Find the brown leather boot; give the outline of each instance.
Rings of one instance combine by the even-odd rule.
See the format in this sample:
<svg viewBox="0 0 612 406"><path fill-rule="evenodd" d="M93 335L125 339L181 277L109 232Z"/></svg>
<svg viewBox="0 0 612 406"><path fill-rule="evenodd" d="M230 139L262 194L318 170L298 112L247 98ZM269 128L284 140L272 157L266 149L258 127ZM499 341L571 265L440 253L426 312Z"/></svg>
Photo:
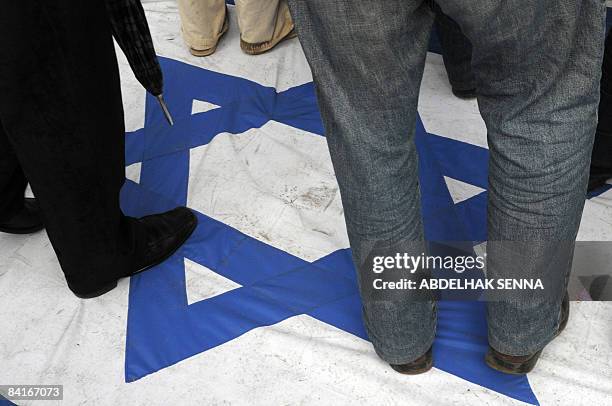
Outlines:
<svg viewBox="0 0 612 406"><path fill-rule="evenodd" d="M409 363L403 364L390 364L391 368L400 373L407 375L415 375L424 373L428 371L432 368L433 364L432 347L430 347L428 351L423 355L415 360Z"/></svg>
<svg viewBox="0 0 612 406"><path fill-rule="evenodd" d="M485 358L486 363L492 368L504 373L518 375L527 373L533 370L542 352L542 349L533 354L522 356L512 356L501 353L489 346L489 349ZM569 297L567 291L562 301L560 323L558 329L554 337L555 338L564 330L567 324L569 316Z"/></svg>

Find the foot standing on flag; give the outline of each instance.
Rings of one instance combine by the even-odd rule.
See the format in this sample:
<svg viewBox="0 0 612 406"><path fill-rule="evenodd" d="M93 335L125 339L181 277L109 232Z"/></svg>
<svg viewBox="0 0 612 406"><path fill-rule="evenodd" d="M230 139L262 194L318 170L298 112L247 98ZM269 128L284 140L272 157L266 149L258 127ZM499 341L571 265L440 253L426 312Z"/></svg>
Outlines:
<svg viewBox="0 0 612 406"><path fill-rule="evenodd" d="M469 2L454 0L439 0L442 12L457 22L474 47L472 61L480 110L487 126L490 155L489 167L487 277L498 279L527 277L547 280L546 294L515 290L504 300L488 302L489 342L493 350L508 357L527 357L527 364L561 331L566 315L562 306L587 185L589 159L596 126L604 31L605 4L602 0L572 1L549 0ZM372 271L372 255L392 257L401 252L417 257L425 250L414 138L418 99L431 27L434 19L430 1L416 0L359 1L289 0L289 4L301 44L312 71L331 156L341 192L348 234L360 282L365 327L378 355L401 372L416 373L428 370L436 323L436 302L421 291L388 292L388 297L373 296L363 282Z"/></svg>
<svg viewBox="0 0 612 406"><path fill-rule="evenodd" d="M286 0L236 0L236 8L237 18L240 30L240 46L245 53L253 55L260 54L268 51L282 41L295 37L293 22L287 5ZM181 19L181 26L183 37L193 55L201 57L210 55L215 52L219 41L229 28L229 17L225 0L177 0Z"/></svg>
<svg viewBox="0 0 612 406"><path fill-rule="evenodd" d="M119 279L147 269L168 257L181 246L195 228L197 221L194 214L186 208L178 208L163 214L136 219L124 216L119 205L119 192L125 180L124 147L124 123L118 67L104 0L82 2L74 0L41 2L25 0L4 5L0 18L0 229L14 233L39 230L41 216L69 286L77 296L86 298L100 295L115 287ZM23 200L28 180L36 197L36 202Z"/></svg>

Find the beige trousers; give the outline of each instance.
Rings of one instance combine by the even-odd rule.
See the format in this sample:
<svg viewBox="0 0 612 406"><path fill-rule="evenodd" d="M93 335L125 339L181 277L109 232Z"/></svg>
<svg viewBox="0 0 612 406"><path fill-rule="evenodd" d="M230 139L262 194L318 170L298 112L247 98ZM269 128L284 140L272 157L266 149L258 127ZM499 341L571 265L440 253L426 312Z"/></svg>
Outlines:
<svg viewBox="0 0 612 406"><path fill-rule="evenodd" d="M238 23L243 41L252 44L257 44L277 40L284 37L293 29L293 25L286 0L235 0ZM182 27L183 36L187 44L194 49L208 49L216 45L222 33L226 10L225 0L178 0L178 4Z"/></svg>

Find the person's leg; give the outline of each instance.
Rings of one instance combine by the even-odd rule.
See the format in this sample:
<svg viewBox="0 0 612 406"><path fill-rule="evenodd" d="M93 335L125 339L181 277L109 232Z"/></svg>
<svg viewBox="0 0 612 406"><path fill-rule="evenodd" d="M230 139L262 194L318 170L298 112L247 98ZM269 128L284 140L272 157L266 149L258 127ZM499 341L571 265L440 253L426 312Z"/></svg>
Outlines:
<svg viewBox="0 0 612 406"><path fill-rule="evenodd" d="M216 49L219 39L228 30L228 19L226 8L225 0L178 0L177 2L181 21L181 28L183 37L190 49L190 52L195 56L207 56L213 53Z"/></svg>
<svg viewBox="0 0 612 406"><path fill-rule="evenodd" d="M25 198L24 194L27 186L27 182L13 149L9 142L0 120L0 223L11 218L23 209Z"/></svg>
<svg viewBox="0 0 612 406"><path fill-rule="evenodd" d="M281 41L288 38L292 38L294 25L289 10L286 0L236 0L236 6L237 14L241 35L241 47L245 53L256 55L263 53L271 49Z"/></svg>
<svg viewBox="0 0 612 406"><path fill-rule="evenodd" d="M113 269L113 261L122 249L129 251L134 249L131 238L124 238L131 232L118 206L119 190L123 182L123 117L117 67L104 4L98 0L87 4L74 1L36 3L32 1L9 4L3 11L0 24L2 63L0 67L0 116L9 139L46 217L47 230L70 286L88 285L86 271L105 273L121 273L124 269Z"/></svg>
<svg viewBox="0 0 612 406"><path fill-rule="evenodd" d="M194 226L189 213L181 213L141 220L124 217L119 206L119 193L125 179L124 156L124 125L118 69L107 15L103 0L83 2L76 0L62 0L46 2L24 1L7 3L0 15L0 121L42 209L49 238L56 252L70 288L78 295L87 297L102 293L115 285L117 279L144 268L174 249L186 236L183 228Z"/></svg>
<svg viewBox="0 0 612 406"><path fill-rule="evenodd" d="M438 5L435 2L432 7L435 13L435 25L442 49L442 55L444 63L453 94L461 98L472 98L476 97L476 85L471 65L472 53L472 46L468 38L464 35L459 26L453 19L444 14Z"/></svg>
<svg viewBox="0 0 612 406"><path fill-rule="evenodd" d="M327 139L343 202L346 223L354 260L359 276L364 319L368 334L379 356L391 364L409 363L423 355L431 346L434 338L436 318L435 303L427 292L372 292L372 256L393 256L397 253L420 255L424 250L418 179L417 155L414 141L418 95L433 17L428 3L419 1L333 2L325 0L289 1L299 38L312 71Z"/></svg>
<svg viewBox="0 0 612 406"><path fill-rule="evenodd" d="M25 198L25 192L27 185L27 181L0 120L0 232L14 234L30 234L44 229L38 204L34 198Z"/></svg>
<svg viewBox="0 0 612 406"><path fill-rule="evenodd" d="M474 50L472 63L477 81L479 107L487 126L490 152L489 177L487 276L493 278L515 278L542 279L544 290L513 290L495 297L488 305L489 343L494 350L507 355L522 356L537 353L557 334L561 320L561 306L572 261L574 244L584 204L590 157L597 118L604 24L604 3L598 0L580 1L557 1L547 0L474 2L469 4L458 0L439 0L443 11L458 22L472 42Z"/></svg>
<svg viewBox="0 0 612 406"><path fill-rule="evenodd" d="M612 179L612 30L610 30L606 40L604 60L602 70L598 124L592 154L589 181L589 191L595 189L604 185L608 179Z"/></svg>

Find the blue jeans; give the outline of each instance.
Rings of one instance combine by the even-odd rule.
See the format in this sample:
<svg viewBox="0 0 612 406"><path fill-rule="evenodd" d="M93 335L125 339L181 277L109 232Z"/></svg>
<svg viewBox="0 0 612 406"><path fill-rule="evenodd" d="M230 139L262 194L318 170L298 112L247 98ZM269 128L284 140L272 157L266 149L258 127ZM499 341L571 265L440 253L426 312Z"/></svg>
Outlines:
<svg viewBox="0 0 612 406"><path fill-rule="evenodd" d="M500 0L480 1L438 0L443 12L457 22L473 46L472 65L476 82L479 107L487 127L490 152L489 177L487 276L497 278L527 276L556 282L541 296L527 290L488 304L489 344L498 351L512 355L527 355L544 347L553 337L559 322L560 306L571 265L573 246L583 209L592 145L596 126L603 43L605 6L603 0ZM368 262L373 253L408 253L416 256L423 252L424 239L414 139L418 97L429 36L434 18L430 1L416 0L352 1L290 0L290 9L317 88L318 101L341 194L354 262L360 275L371 271ZM361 285L363 315L368 334L379 356L390 364L406 363L418 358L433 344L436 321L435 301L420 292L407 291L392 297L371 297Z"/></svg>

